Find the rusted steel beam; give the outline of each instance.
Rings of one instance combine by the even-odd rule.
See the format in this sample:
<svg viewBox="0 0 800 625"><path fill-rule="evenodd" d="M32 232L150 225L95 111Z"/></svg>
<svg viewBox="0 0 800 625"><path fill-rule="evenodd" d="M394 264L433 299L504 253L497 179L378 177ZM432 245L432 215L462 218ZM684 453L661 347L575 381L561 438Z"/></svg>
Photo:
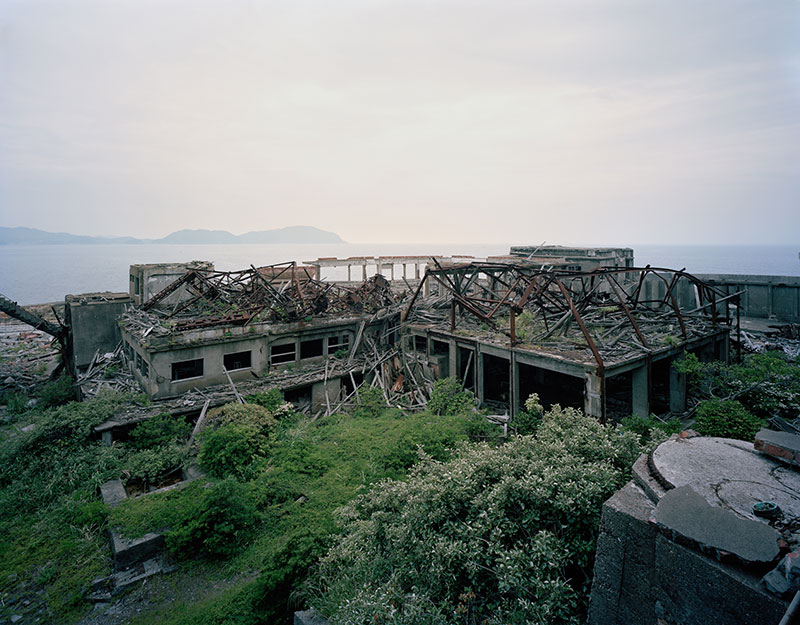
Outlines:
<svg viewBox="0 0 800 625"><path fill-rule="evenodd" d="M598 365L598 371L604 372L604 362L584 322L566 288L560 280L556 278L555 282L560 289L571 311L573 316L581 330L594 357Z"/></svg>
<svg viewBox="0 0 800 625"><path fill-rule="evenodd" d="M631 312L624 300L613 279L608 281L619 302L619 303L631 324L637 336L642 344L646 349L650 348L648 343Z"/></svg>

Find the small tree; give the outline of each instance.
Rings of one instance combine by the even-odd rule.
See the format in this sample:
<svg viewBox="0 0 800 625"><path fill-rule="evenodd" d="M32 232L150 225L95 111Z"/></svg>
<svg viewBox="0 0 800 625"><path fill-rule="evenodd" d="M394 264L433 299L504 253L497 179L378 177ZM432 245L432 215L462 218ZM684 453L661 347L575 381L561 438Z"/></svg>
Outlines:
<svg viewBox="0 0 800 625"><path fill-rule="evenodd" d="M435 381L434 385L428 405L429 410L435 414L442 415L454 415L462 413L475 408L475 396L471 391L462 389L460 382L455 377L447 377Z"/></svg>

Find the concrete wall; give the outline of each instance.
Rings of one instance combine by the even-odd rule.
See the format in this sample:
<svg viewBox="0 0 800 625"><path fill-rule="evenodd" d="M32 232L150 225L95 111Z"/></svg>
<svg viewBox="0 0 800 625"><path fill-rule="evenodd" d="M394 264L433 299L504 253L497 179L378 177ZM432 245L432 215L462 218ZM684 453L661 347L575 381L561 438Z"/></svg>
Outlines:
<svg viewBox="0 0 800 625"><path fill-rule="evenodd" d="M211 270L215 269L213 263L206 261L192 261L187 263L131 264L129 274L129 295L136 304L140 305L184 275L188 270L193 268ZM186 299L187 295L185 287L181 287L162 301L161 305L169 305Z"/></svg>
<svg viewBox="0 0 800 625"><path fill-rule="evenodd" d="M729 293L745 290L741 298L741 315L760 318L773 318L787 322L800 323L800 277L784 276L740 275L716 274L697 274L697 277L722 290Z"/></svg>
<svg viewBox="0 0 800 625"><path fill-rule="evenodd" d="M116 318L123 313L126 306L131 304L131 300L126 293L93 293L95 294L69 295L65 296L65 309L66 323L71 329L72 367L76 370L85 368L89 365L96 351L103 353L114 351L121 337Z"/></svg>
<svg viewBox="0 0 800 625"><path fill-rule="evenodd" d="M604 503L589 609L588 625L653 625L670 624L760 625L779 622L786 608L786 603L772 596L761 587L760 576L730 566L673 542L660 533L648 522L655 506L641 489L631 482Z"/></svg>

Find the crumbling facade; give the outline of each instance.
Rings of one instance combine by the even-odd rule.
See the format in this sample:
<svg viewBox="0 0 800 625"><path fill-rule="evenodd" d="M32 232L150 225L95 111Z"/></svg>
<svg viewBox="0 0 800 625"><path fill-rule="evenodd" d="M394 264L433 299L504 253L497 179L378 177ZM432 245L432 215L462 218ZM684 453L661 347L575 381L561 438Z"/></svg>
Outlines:
<svg viewBox="0 0 800 625"><path fill-rule="evenodd" d="M608 258L609 266L578 272L512 256L479 261L469 258L427 258L424 274L419 275L420 257L383 257L382 269L403 260L415 268L413 277L391 281L380 273L365 281L353 282L350 267L366 259L318 259L303 266L287 263L235 272L218 272L194 265L121 319L124 350L138 383L154 398L174 397L193 389L258 380L317 367L337 357L351 362L366 350L381 367L373 370L388 401L389 391L410 393L413 405L425 405L417 396L428 392L434 378L454 376L481 401L513 416L530 393L537 392L546 406L556 403L581 408L588 414L609 420L630 414L679 413L686 409L686 379L670 364L687 350L704 360L728 358L728 336L734 322L727 305L739 296L723 294L684 271L632 267L624 251L612 254L599 250L594 257ZM334 375L326 365L323 379L306 384L310 402L319 409L324 391L327 406L354 390L366 371L362 366L358 378L344 366ZM318 279L324 268L348 266L348 282L329 282ZM403 356L399 361L380 356L398 348ZM424 363L425 371L408 370L408 362Z"/></svg>

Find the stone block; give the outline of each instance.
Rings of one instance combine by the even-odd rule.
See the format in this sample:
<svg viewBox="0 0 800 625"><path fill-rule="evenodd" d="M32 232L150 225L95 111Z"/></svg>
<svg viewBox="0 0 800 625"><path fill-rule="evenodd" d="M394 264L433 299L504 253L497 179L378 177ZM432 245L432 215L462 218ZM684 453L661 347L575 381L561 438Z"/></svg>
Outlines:
<svg viewBox="0 0 800 625"><path fill-rule="evenodd" d="M112 552L114 563L116 569L122 569L144 561L153 557L160 553L164 546L164 536L156 533L149 533L137 539L127 539L116 532L112 531L111 536Z"/></svg>
<svg viewBox="0 0 800 625"><path fill-rule="evenodd" d="M121 480L112 480L101 485L100 489L103 502L107 505L112 507L117 505L123 501L127 496L124 486Z"/></svg>
<svg viewBox="0 0 800 625"><path fill-rule="evenodd" d="M312 608L304 611L299 611L294 613L293 625L327 625L329 622Z"/></svg>
<svg viewBox="0 0 800 625"><path fill-rule="evenodd" d="M780 565L769 572L762 578L762 582L767 590L776 596L782 599L788 599L794 594L794 590L785 577L782 570L783 567Z"/></svg>
<svg viewBox="0 0 800 625"><path fill-rule="evenodd" d="M791 464L800 463L800 435L784 432L780 432L766 429L762 429L756 435L754 446L755 449L780 460Z"/></svg>
<svg viewBox="0 0 800 625"><path fill-rule="evenodd" d="M785 557L783 562L784 566L783 574L784 574L789 584L798 589L800 589L800 551L795 551L790 553Z"/></svg>
<svg viewBox="0 0 800 625"><path fill-rule="evenodd" d="M654 515L657 525L669 538L696 549L721 561L734 561L748 566L764 567L778 560L780 533L765 523L740 517L729 510L712 506L690 486L683 486L667 492L658 503Z"/></svg>

